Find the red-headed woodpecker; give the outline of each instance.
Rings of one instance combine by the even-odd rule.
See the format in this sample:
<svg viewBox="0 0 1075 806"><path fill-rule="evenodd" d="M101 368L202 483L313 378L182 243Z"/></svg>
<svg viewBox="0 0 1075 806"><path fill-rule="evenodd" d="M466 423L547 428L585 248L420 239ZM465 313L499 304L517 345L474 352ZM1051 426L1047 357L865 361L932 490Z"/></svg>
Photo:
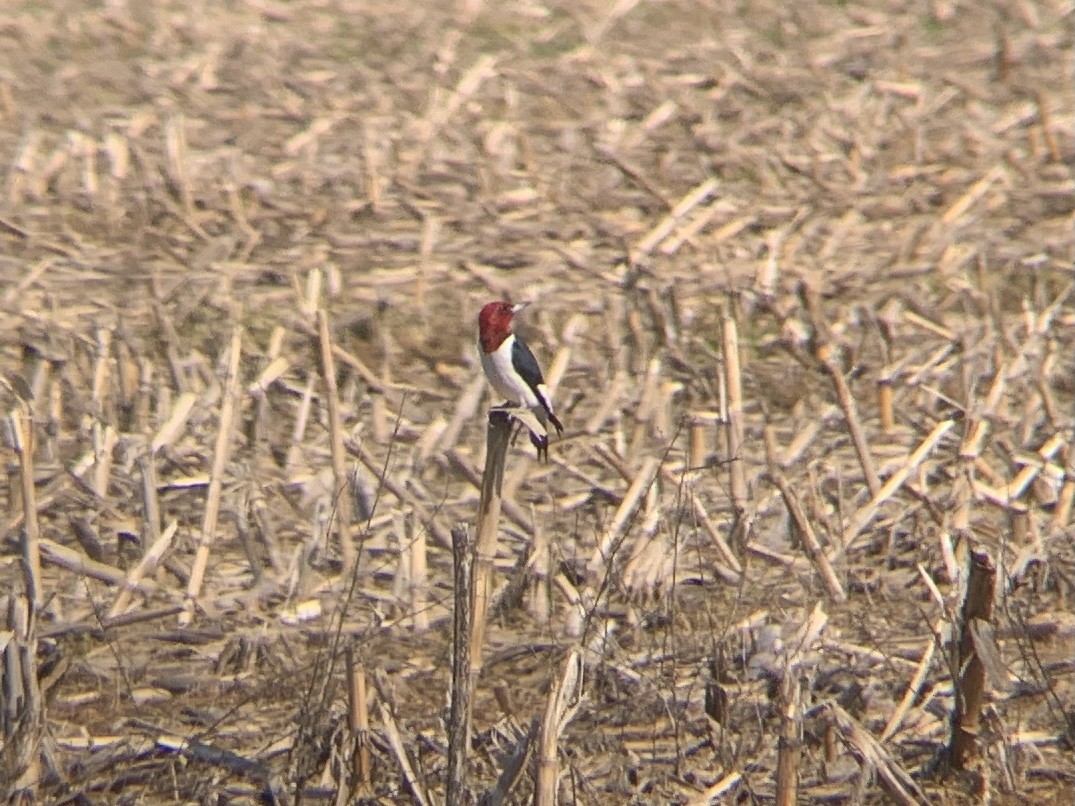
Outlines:
<svg viewBox="0 0 1075 806"><path fill-rule="evenodd" d="M512 332L513 316L529 303L513 304L498 301L486 304L479 313L479 351L484 372L496 391L507 398L509 403L527 408L546 428L550 421L560 435L564 427L554 413L549 392L536 359L526 343ZM537 449L539 458L547 454L548 438L531 433L531 440Z"/></svg>

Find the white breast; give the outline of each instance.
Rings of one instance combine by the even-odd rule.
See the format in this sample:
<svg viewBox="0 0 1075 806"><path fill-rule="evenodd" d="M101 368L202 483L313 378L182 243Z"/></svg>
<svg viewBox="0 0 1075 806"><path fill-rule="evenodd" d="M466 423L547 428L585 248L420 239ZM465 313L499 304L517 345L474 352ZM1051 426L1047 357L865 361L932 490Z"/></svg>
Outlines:
<svg viewBox="0 0 1075 806"><path fill-rule="evenodd" d="M479 343L479 352L483 368L492 385L497 392L511 402L532 409L540 409L541 405L534 392L514 370L512 366L512 349L516 337L512 334L507 337L497 350L491 353L484 352Z"/></svg>

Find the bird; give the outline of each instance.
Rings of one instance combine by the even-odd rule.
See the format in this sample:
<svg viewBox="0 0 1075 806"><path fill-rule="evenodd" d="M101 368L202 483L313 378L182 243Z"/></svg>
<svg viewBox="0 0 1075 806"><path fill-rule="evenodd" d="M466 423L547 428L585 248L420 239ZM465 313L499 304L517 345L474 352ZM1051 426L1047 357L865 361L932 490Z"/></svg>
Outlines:
<svg viewBox="0 0 1075 806"><path fill-rule="evenodd" d="M528 409L546 429L550 421L559 435L563 434L563 425L554 412L549 391L545 384L541 369L533 353L523 340L512 332L513 317L530 303L513 304L502 301L492 301L483 306L478 317L478 343L482 366L488 380L497 392L507 398L508 403ZM537 450L539 459L548 456L548 436L531 433L529 437Z"/></svg>

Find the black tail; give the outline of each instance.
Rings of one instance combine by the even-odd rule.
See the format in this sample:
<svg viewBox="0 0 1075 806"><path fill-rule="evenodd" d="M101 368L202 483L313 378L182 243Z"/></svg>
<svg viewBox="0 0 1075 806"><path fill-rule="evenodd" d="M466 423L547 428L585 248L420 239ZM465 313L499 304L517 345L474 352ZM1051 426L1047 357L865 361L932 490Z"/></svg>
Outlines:
<svg viewBox="0 0 1075 806"><path fill-rule="evenodd" d="M531 432L530 438L537 451L537 456L538 460L548 461L548 450L549 440L547 435L540 437ZM556 429L558 437L562 435L564 429L562 424L545 401L539 397L548 420Z"/></svg>

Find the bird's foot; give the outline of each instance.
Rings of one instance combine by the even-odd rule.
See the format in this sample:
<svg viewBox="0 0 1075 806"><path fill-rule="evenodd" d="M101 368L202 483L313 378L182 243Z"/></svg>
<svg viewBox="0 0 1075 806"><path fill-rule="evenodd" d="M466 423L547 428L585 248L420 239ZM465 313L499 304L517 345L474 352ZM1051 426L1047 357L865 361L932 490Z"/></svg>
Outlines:
<svg viewBox="0 0 1075 806"><path fill-rule="evenodd" d="M492 411L502 411L506 413L529 432L530 441L538 451L538 459L547 461L548 451L548 432L543 422L528 408L507 403L501 406L493 407ZM519 428L513 435L510 444L514 446L518 433L523 429Z"/></svg>
<svg viewBox="0 0 1075 806"><path fill-rule="evenodd" d="M548 463L548 454L549 440L547 436L539 436L531 432L529 436L532 444L535 448L537 453L535 458L540 462Z"/></svg>

